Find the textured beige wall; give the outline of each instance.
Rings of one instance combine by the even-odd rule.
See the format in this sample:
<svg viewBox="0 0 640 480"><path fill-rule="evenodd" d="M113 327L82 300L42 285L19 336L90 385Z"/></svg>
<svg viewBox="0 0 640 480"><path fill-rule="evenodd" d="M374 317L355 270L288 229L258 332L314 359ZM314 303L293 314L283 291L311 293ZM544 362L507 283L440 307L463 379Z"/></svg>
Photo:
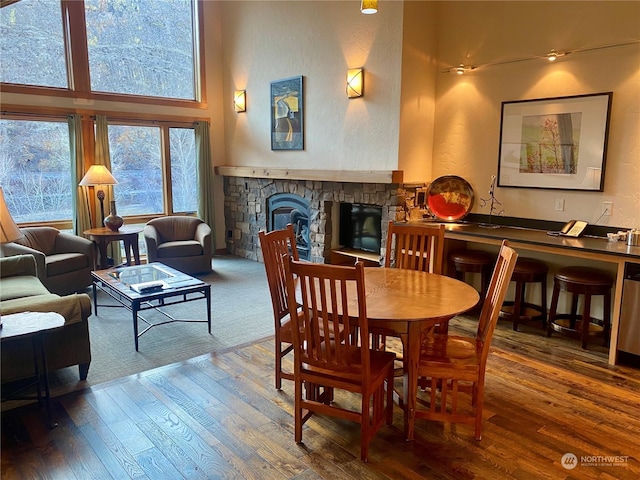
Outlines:
<svg viewBox="0 0 640 480"><path fill-rule="evenodd" d="M601 218L598 224L627 227L640 227L640 45L569 55L552 64L544 60L535 60L490 67L460 77L439 73L437 81L433 175L458 174L471 183L479 197L487 197L491 175L496 174L500 137L501 102L507 101L587 94L613 91L613 96L604 192L588 192L510 188L497 188L496 193L508 216L565 221L575 217L594 223L600 216L603 201L613 201L613 215ZM459 64L476 65L546 54L552 47L561 52L640 39L640 2L607 2L443 2L439 3L438 36L440 70ZM565 198L565 210L557 213L553 207L557 198ZM473 212L490 213L477 202Z"/></svg>
<svg viewBox="0 0 640 480"><path fill-rule="evenodd" d="M360 14L358 2L314 2L296 1L266 2L235 1L222 3L223 29L222 40L224 81L226 154L224 160L215 163L241 166L365 170L397 170L398 156L403 2L387 2L377 15ZM304 76L304 117L305 151L270 151L270 82L299 75ZM345 93L347 68L365 67L365 97L349 100ZM247 112L239 115L232 111L231 100L234 89L245 89L247 93Z"/></svg>

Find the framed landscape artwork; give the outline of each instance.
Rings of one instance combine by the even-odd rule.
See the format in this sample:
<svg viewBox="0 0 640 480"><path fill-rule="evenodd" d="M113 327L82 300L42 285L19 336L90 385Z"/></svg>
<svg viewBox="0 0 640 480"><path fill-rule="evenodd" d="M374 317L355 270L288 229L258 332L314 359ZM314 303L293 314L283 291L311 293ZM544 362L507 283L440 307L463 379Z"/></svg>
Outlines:
<svg viewBox="0 0 640 480"><path fill-rule="evenodd" d="M298 76L273 82L271 82L271 150L304 150L303 111L303 76Z"/></svg>
<svg viewBox="0 0 640 480"><path fill-rule="evenodd" d="M603 191L607 141L612 97L612 92L595 94L508 102L502 102L501 134L498 170L498 186L572 190Z"/></svg>

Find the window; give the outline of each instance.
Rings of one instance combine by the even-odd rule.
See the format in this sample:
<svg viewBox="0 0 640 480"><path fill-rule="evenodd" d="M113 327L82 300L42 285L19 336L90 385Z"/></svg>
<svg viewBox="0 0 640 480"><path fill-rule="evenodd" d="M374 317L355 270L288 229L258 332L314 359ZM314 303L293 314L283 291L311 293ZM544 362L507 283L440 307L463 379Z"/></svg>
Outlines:
<svg viewBox="0 0 640 480"><path fill-rule="evenodd" d="M26 120L0 120L0 183L3 187L9 210L17 223L53 221L70 221L72 217L72 183L68 125L64 117L56 121Z"/></svg>
<svg viewBox="0 0 640 480"><path fill-rule="evenodd" d="M113 187L119 216L144 216L168 213L191 213L197 211L197 162L195 148L195 136L193 128L174 128L166 126L122 125L109 125L109 139L112 173L119 183ZM171 185L171 198L165 198L163 184ZM163 145L169 142L168 157L163 163Z"/></svg>
<svg viewBox="0 0 640 480"><path fill-rule="evenodd" d="M49 0L23 0L0 8L0 78L1 82L39 86L68 88L66 69L61 3Z"/></svg>
<svg viewBox="0 0 640 480"><path fill-rule="evenodd" d="M196 212L198 208L198 202L196 174L198 171L195 141L195 133L194 129L181 128L169 128L170 142L171 174L173 212Z"/></svg>
<svg viewBox="0 0 640 480"><path fill-rule="evenodd" d="M191 0L138 0L127 2L96 0L85 0L86 29L91 83L91 90L95 91L194 100L195 96L192 6Z"/></svg>
<svg viewBox="0 0 640 480"><path fill-rule="evenodd" d="M127 95L127 100L148 103L151 96L159 103L184 105L186 101L204 102L204 96L200 90L202 67L199 15L202 0L1 0L0 4L0 78L4 91L15 93L46 94L50 88L65 89L61 95L74 96L81 93L88 98Z"/></svg>

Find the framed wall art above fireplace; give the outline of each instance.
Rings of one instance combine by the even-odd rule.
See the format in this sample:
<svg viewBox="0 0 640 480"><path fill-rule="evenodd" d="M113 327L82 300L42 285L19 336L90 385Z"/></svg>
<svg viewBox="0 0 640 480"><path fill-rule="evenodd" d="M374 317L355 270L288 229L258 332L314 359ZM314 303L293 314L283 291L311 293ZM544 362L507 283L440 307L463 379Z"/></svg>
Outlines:
<svg viewBox="0 0 640 480"><path fill-rule="evenodd" d="M507 102L502 102L501 133L498 172L498 186L570 190L603 191L608 131L612 98L612 92L594 94Z"/></svg>
<svg viewBox="0 0 640 480"><path fill-rule="evenodd" d="M277 81L271 82L271 150L304 150L303 109L303 76L298 76Z"/></svg>

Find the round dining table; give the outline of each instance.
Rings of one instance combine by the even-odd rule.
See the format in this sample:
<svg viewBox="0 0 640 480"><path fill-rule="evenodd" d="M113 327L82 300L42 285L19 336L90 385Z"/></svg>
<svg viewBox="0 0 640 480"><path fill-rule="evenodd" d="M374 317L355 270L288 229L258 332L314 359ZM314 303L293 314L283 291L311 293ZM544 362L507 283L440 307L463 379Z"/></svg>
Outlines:
<svg viewBox="0 0 640 480"><path fill-rule="evenodd" d="M437 324L445 323L454 317L471 309L478 303L479 295L475 288L459 280L443 275L396 268L369 267L365 270L365 283L367 315L370 329L382 330L388 335L395 335L401 338L403 346L403 389L400 404L404 410L404 425L406 440L413 440L418 377L418 367L422 334L431 329Z"/></svg>

